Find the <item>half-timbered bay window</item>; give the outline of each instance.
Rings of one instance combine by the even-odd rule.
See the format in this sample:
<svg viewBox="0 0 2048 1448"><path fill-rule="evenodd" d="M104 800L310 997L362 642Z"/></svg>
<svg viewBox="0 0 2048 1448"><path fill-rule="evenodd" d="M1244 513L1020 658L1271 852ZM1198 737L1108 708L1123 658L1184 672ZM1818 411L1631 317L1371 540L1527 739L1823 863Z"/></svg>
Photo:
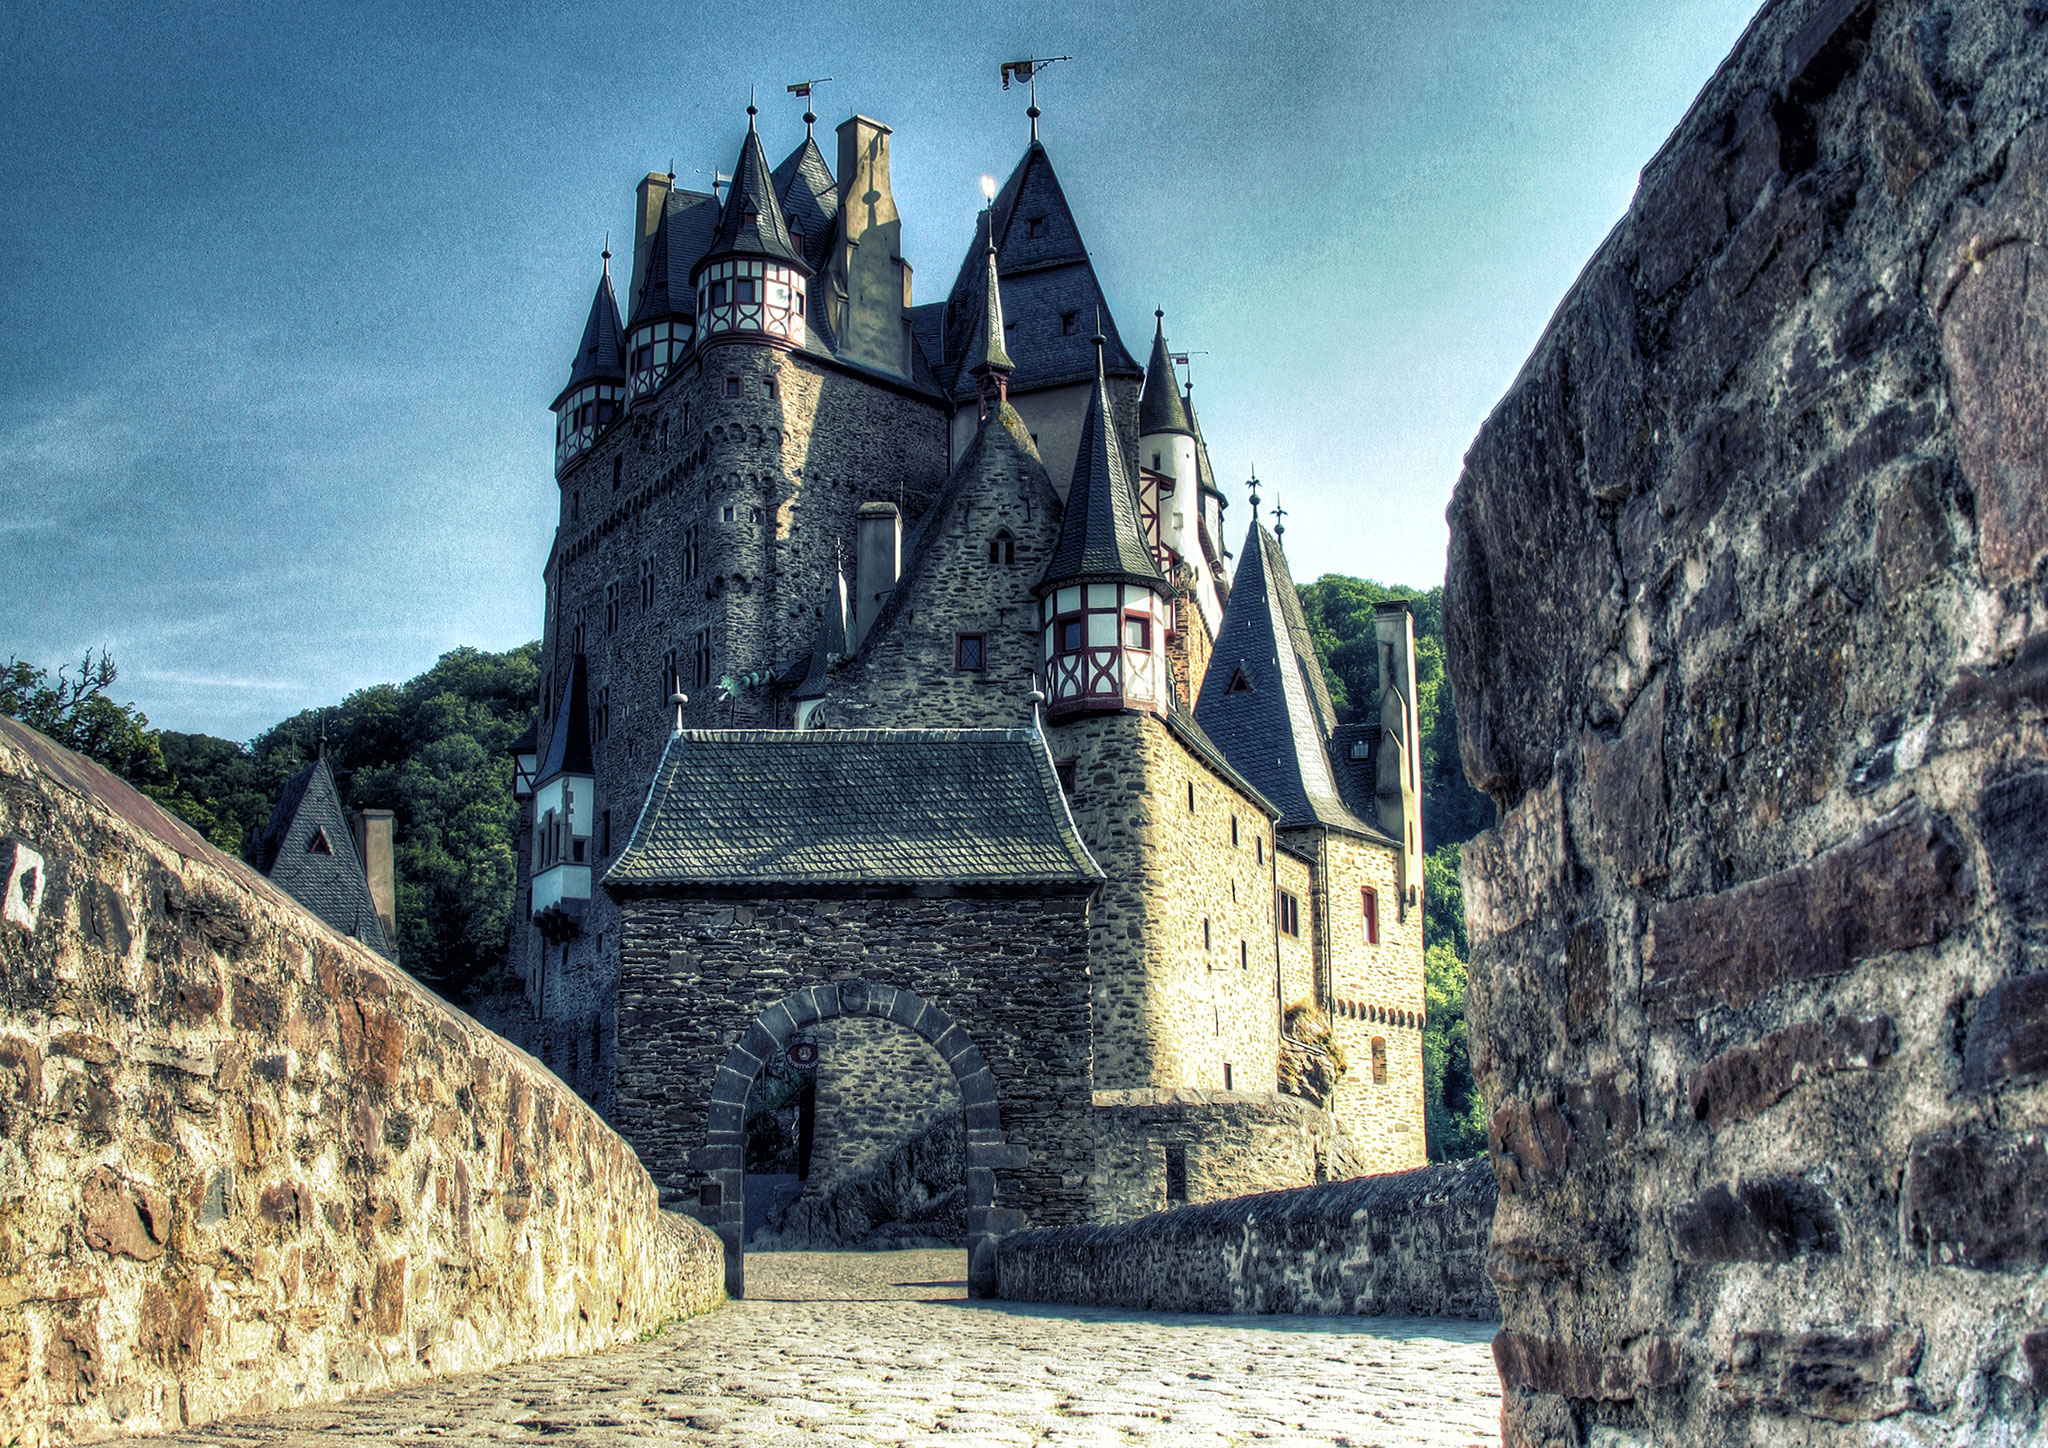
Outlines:
<svg viewBox="0 0 2048 1448"><path fill-rule="evenodd" d="M623 413L626 394L625 387L607 383L592 383L576 391L558 410L556 463L558 471L590 448L606 428Z"/></svg>
<svg viewBox="0 0 2048 1448"><path fill-rule="evenodd" d="M800 345L804 342L803 278L796 270L772 261L754 258L740 258L713 264L704 271L698 282L698 312L704 337L727 332L754 332Z"/></svg>
<svg viewBox="0 0 2048 1448"><path fill-rule="evenodd" d="M1143 586L1120 583L1087 583L1060 587L1041 601L1041 614L1053 710L1128 707L1161 710L1164 698L1159 619L1165 602Z"/></svg>
<svg viewBox="0 0 2048 1448"><path fill-rule="evenodd" d="M633 332L630 339L630 386L632 399L636 401L659 390L675 364L679 362L689 347L693 324L687 317L644 324Z"/></svg>

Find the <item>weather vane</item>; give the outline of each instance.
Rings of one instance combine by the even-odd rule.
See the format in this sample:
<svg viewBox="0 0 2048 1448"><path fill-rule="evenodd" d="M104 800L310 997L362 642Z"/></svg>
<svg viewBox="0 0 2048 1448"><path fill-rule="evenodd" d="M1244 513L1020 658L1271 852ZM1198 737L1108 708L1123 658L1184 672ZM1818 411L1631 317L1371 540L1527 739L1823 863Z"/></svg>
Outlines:
<svg viewBox="0 0 2048 1448"><path fill-rule="evenodd" d="M1276 493L1274 512L1275 525L1274 530L1276 539L1284 539L1285 528L1284 519L1286 511L1280 504Z"/></svg>
<svg viewBox="0 0 2048 1448"><path fill-rule="evenodd" d="M807 129L807 139L811 137L811 132L817 117L810 101L815 86L831 82L833 77L828 76L789 84L786 88L788 93L806 101L806 110L803 118Z"/></svg>
<svg viewBox="0 0 2048 1448"><path fill-rule="evenodd" d="M1041 113L1036 96L1037 74L1045 68L1056 63L1072 60L1072 56L1063 55L1058 57L1034 58L1002 63L1000 70L1003 89L1008 90L1013 80L1030 82L1031 88L1031 102L1027 110L1031 125L1031 138L1034 143L1038 140L1037 122Z"/></svg>

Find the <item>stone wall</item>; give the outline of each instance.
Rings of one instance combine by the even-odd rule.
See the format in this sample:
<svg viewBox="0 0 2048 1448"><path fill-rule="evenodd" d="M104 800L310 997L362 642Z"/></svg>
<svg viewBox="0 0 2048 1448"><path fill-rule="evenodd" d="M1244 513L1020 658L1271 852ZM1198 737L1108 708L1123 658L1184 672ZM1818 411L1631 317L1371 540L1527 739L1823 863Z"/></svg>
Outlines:
<svg viewBox="0 0 2048 1448"><path fill-rule="evenodd" d="M1365 1167L1332 1115L1298 1097L1275 1092L1153 1088L1094 1092L1095 1167L1090 1182L1095 1222L1112 1225L1183 1203L1204 1203L1282 1187L1300 1186L1359 1174ZM1178 1178L1169 1188L1168 1151L1179 1152Z"/></svg>
<svg viewBox="0 0 2048 1448"><path fill-rule="evenodd" d="M2048 1076L2043 819L2048 817L2048 603L2041 568L2048 402L2048 11L1995 0L1924 4L1769 3L1661 153L1470 453L1454 499L1446 613L1466 772L1504 811L1463 856L1473 950L1469 1024L1503 1193L1493 1243L1508 1444L2033 1441L2048 1376L2039 1270L2048 1263Z"/></svg>
<svg viewBox="0 0 2048 1448"><path fill-rule="evenodd" d="M1001 1296L1011 1299L1178 1312L1360 1314L1490 1319L1499 1313L1486 1270L1487 1248L1498 1190L1488 1163L1475 1161L1231 1199L1158 1213L1123 1225L1021 1232L1002 1241L996 1251Z"/></svg>
<svg viewBox="0 0 2048 1448"><path fill-rule="evenodd" d="M807 1036L818 1048L815 1129L809 1181L819 1188L837 1177L860 1173L941 1116L950 1116L957 1123L962 1099L950 1067L928 1042L900 1025L867 1017L842 1017L813 1025Z"/></svg>
<svg viewBox="0 0 2048 1448"><path fill-rule="evenodd" d="M118 780L8 720L0 720L0 861L6 894L0 948L0 1441L31 1445L116 1432L156 1431L531 1358L600 1349L720 1300L720 1245L702 1226L659 1212L654 1186L624 1143L544 1069L317 919Z"/></svg>

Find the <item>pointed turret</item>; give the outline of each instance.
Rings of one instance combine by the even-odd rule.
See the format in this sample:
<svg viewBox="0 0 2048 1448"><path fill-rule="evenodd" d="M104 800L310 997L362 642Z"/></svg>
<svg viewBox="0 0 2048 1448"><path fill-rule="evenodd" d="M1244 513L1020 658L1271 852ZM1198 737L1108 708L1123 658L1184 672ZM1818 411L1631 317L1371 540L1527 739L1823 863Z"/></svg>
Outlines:
<svg viewBox="0 0 2048 1448"><path fill-rule="evenodd" d="M1155 336L1140 402L1139 429L1141 437L1175 434L1193 437L1193 430L1173 369L1172 358L1163 334L1163 310L1155 310Z"/></svg>
<svg viewBox="0 0 2048 1448"><path fill-rule="evenodd" d="M697 292L697 320L701 343L727 336L766 339L801 347L804 339L805 283L811 272L808 262L791 241L787 224L755 125L756 107L750 104L748 129L711 246L692 271L691 280Z"/></svg>
<svg viewBox="0 0 2048 1448"><path fill-rule="evenodd" d="M679 289L675 295L671 291L672 230L670 209L664 204L648 249L645 282L632 317L629 342L631 400L636 401L657 391L689 347L694 322L691 314L693 299Z"/></svg>
<svg viewBox="0 0 2048 1448"><path fill-rule="evenodd" d="M577 933L590 896L594 822L596 818L594 766L590 746L590 724L585 657L574 654L535 785L531 901L532 920L549 938L566 938Z"/></svg>
<svg viewBox="0 0 2048 1448"><path fill-rule="evenodd" d="M982 421L1006 402L1008 378L1015 368L1005 347L1005 326L1002 309L996 253L992 239L986 250L984 294L978 338L969 354L969 372L976 378Z"/></svg>
<svg viewBox="0 0 2048 1448"><path fill-rule="evenodd" d="M795 728L815 727L816 704L826 693L828 671L833 663L850 655L848 593L842 557L836 564L834 578L828 588L818 636L805 676L793 695L798 702Z"/></svg>
<svg viewBox="0 0 2048 1448"><path fill-rule="evenodd" d="M257 868L294 899L340 933L354 937L386 958L395 958L323 747L320 757L295 773L287 782L271 818L255 842Z"/></svg>
<svg viewBox="0 0 2048 1448"><path fill-rule="evenodd" d="M829 166L808 125L805 141L776 166L772 175L773 188L780 202L792 251L803 257L815 273L826 255L828 240L838 208L838 188Z"/></svg>
<svg viewBox="0 0 2048 1448"><path fill-rule="evenodd" d="M1164 713L1168 707L1163 652L1171 589L1142 534L1132 477L1116 435L1101 357L1104 338L1098 331L1095 384L1084 420L1060 532L1036 592L1040 598L1051 715L1056 717L1084 710L1139 708Z"/></svg>
<svg viewBox="0 0 2048 1448"><path fill-rule="evenodd" d="M598 436L623 412L627 377L619 312L609 273L610 250L608 244L603 253L603 269L567 383L552 405L558 419L556 461L558 475L594 444Z"/></svg>

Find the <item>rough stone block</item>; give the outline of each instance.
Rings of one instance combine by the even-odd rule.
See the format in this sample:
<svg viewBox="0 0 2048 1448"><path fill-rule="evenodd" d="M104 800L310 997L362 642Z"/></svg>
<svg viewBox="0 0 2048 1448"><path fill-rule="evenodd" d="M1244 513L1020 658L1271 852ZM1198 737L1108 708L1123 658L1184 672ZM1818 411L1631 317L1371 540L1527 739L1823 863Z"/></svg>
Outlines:
<svg viewBox="0 0 2048 1448"><path fill-rule="evenodd" d="M1940 1262L1982 1269L2026 1269L2048 1262L2048 1152L2040 1136L2001 1132L1989 1127L1977 1126L1930 1133L1912 1141L1904 1177L1908 1243Z"/></svg>
<svg viewBox="0 0 2048 1448"><path fill-rule="evenodd" d="M1679 1255L1695 1262L1787 1262L1808 1253L1833 1254L1841 1252L1840 1229L1834 1209L1819 1190L1796 1178L1762 1178L1719 1184L1672 1213L1672 1238Z"/></svg>
<svg viewBox="0 0 2048 1448"><path fill-rule="evenodd" d="M1733 1336L1729 1360L1717 1370L1716 1385L1727 1403L1837 1422L1872 1421L1920 1405L1911 1381L1920 1361L1923 1339L1919 1330L1891 1323L1789 1332L1777 1330L1743 1330Z"/></svg>
<svg viewBox="0 0 2048 1448"><path fill-rule="evenodd" d="M1978 813L1978 828L2001 900L2017 923L2026 928L2048 924L2048 850L2043 843L2048 820L2048 770L2031 770L2005 778L1985 787Z"/></svg>
<svg viewBox="0 0 2048 1448"><path fill-rule="evenodd" d="M1645 1390L1667 1384L1679 1377L1682 1359L1678 1346L1661 1337L1645 1338L1616 1349L1601 1348L1566 1339L1503 1329L1493 1340L1494 1357L1504 1388L1559 1395L1580 1400L1629 1401Z"/></svg>
<svg viewBox="0 0 2048 1448"><path fill-rule="evenodd" d="M2048 971L2004 981L1987 992L1969 1023L1963 1057L1962 1081L1965 1091L1984 1092L2048 1079Z"/></svg>
<svg viewBox="0 0 2048 1448"><path fill-rule="evenodd" d="M1652 1022L1691 1019L1717 1003L1739 1008L1785 983L1842 973L1860 959L1939 941L1966 918L1974 900L1974 882L1967 855L1949 822L1913 800L1853 840L1801 865L1714 895L1662 905L1653 914L1645 964L1644 1003Z"/></svg>
<svg viewBox="0 0 2048 1448"><path fill-rule="evenodd" d="M1510 1099L1497 1107L1489 1122L1489 1144L1503 1192L1512 1194L1596 1164L1633 1138L1640 1124L1640 1111L1633 1084L1613 1072L1566 1086L1561 1099L1549 1092L1532 1099Z"/></svg>
<svg viewBox="0 0 2048 1448"><path fill-rule="evenodd" d="M1736 1047L1720 1053L1693 1075L1688 1092L1693 1116L1714 1128L1753 1117L1781 1099L1801 1083L1851 1069L1868 1069L1885 1062L1896 1048L1898 1034L1890 1018L1882 1015L1864 1019L1837 1017L1822 1021L1804 1021L1764 1036L1751 1046Z"/></svg>
<svg viewBox="0 0 2048 1448"><path fill-rule="evenodd" d="M162 1256L171 1234L170 1204L163 1194L148 1185L123 1178L111 1168L102 1167L91 1173L81 1186L80 1201L83 1234L88 1245L109 1254L126 1256L141 1261L153 1261Z"/></svg>

